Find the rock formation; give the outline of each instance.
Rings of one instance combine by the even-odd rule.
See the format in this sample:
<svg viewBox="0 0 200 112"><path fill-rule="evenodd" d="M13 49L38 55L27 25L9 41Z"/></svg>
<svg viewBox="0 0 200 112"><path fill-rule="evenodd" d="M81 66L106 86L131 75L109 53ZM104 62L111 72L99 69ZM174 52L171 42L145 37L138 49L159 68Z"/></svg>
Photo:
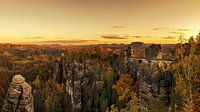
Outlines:
<svg viewBox="0 0 200 112"><path fill-rule="evenodd" d="M153 44L151 45L145 49L145 55L147 59L162 59L162 48L160 44Z"/></svg>
<svg viewBox="0 0 200 112"><path fill-rule="evenodd" d="M152 97L151 88L151 75L150 68L147 63L142 62L139 66L139 70L137 74L139 82L139 97L140 107L142 111L146 111L148 107L148 105L150 102Z"/></svg>
<svg viewBox="0 0 200 112"><path fill-rule="evenodd" d="M168 65L158 61L156 62L151 62L143 61L139 64L139 68L137 72L137 79L139 82L139 95L140 111L147 111L149 107L153 100L158 100L164 102L164 106L169 106L171 102L170 96L171 92L172 83L173 81L173 77L170 71L163 65ZM152 66L157 67L155 68L151 68L153 67ZM156 70L154 71L153 69L154 69ZM134 69L136 68L131 68Z"/></svg>
<svg viewBox="0 0 200 112"><path fill-rule="evenodd" d="M79 64L75 59L74 61L71 65L70 63L70 70L69 68L67 77L66 86L66 90L70 97L71 97L71 102L70 100L72 107L71 111L72 110L74 112L80 112L81 110L81 96L82 96L81 92L82 78L84 74L84 71L83 66L80 62Z"/></svg>
<svg viewBox="0 0 200 112"><path fill-rule="evenodd" d="M53 73L53 84L55 87L56 83L61 84L61 83L65 84L66 78L66 70L67 66L66 68L67 60L67 59L65 55L66 54L62 54L61 58L59 59L61 60L56 60L55 63Z"/></svg>
<svg viewBox="0 0 200 112"><path fill-rule="evenodd" d="M19 75L15 75L12 80L12 83L11 83L7 93L6 99L3 106L3 112L34 112L34 103L32 93L32 88L25 80L23 76Z"/></svg>

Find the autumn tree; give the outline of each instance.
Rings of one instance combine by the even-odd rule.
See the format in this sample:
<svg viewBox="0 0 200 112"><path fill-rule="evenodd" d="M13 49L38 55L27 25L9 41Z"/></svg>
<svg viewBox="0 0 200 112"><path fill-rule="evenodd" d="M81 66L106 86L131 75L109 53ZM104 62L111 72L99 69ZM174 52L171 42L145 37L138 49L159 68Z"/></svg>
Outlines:
<svg viewBox="0 0 200 112"><path fill-rule="evenodd" d="M126 74L121 74L119 79L116 83L116 84L113 85L113 89L117 91L118 99L118 103L117 105L113 104L109 109L108 107L106 112L138 112L139 107L138 98L134 91L133 90L132 85L133 87L133 81L130 75Z"/></svg>
<svg viewBox="0 0 200 112"><path fill-rule="evenodd" d="M116 83L112 88L117 91L119 105L119 109L121 109L125 108L127 102L129 101L131 92L132 91L133 81L132 77L130 75L126 74L122 74L119 79Z"/></svg>
<svg viewBox="0 0 200 112"><path fill-rule="evenodd" d="M103 87L101 91L100 101L101 103L101 111L106 111L107 108L111 106L111 105L116 103L116 96L117 98L116 93L117 92L113 91L112 86L114 84L116 75L113 71L114 70L110 67L108 67L103 76L103 81L102 79L103 83Z"/></svg>
<svg viewBox="0 0 200 112"><path fill-rule="evenodd" d="M184 43L183 44L184 40L182 36L180 38L181 43L179 45L176 50L175 59L176 59L173 65L173 68L175 80L175 93L179 94L182 99L182 105L180 105L180 103L176 101L174 101L176 107L174 107L174 111L176 108L180 108L182 111L187 112L199 111L200 110L198 104L199 106L198 102L196 105L196 102L199 98L199 86L200 88L199 81L200 66L199 57L200 57L196 51L198 43L193 37L190 38L188 43ZM179 107L182 106L183 104L183 107Z"/></svg>

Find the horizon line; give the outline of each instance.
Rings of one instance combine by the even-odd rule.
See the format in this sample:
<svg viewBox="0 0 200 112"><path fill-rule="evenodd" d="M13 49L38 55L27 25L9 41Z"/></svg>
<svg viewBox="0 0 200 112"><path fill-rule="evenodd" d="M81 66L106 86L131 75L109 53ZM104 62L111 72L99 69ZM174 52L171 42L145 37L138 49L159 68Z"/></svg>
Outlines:
<svg viewBox="0 0 200 112"><path fill-rule="evenodd" d="M47 45L51 46L55 45L66 46L88 46L103 45L130 45L130 44L139 42L141 41L136 41L138 42L124 43L106 43L92 44L55 44L57 43L53 44L49 43L50 44L46 43L41 44L33 43L35 44L29 43L1 43L0 41L0 45L4 45L8 44L13 45L27 45L31 46L32 45L43 46ZM179 44L179 42L175 43L149 43L141 42L144 44L154 44L169 45L174 45Z"/></svg>

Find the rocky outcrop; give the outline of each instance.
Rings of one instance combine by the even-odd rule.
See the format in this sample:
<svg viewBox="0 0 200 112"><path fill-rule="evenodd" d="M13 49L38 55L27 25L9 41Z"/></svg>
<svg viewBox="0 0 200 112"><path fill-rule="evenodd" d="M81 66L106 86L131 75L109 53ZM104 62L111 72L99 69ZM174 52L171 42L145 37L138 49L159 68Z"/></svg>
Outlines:
<svg viewBox="0 0 200 112"><path fill-rule="evenodd" d="M25 80L23 76L19 75L15 75L12 80L12 83L11 83L7 93L6 99L3 106L3 112L34 112L34 103L32 93L32 88Z"/></svg>
<svg viewBox="0 0 200 112"><path fill-rule="evenodd" d="M153 44L151 45L145 49L145 55L147 59L162 59L162 48L160 44Z"/></svg>
<svg viewBox="0 0 200 112"><path fill-rule="evenodd" d="M139 70L137 74L139 82L139 97L140 107L142 111L146 111L148 107L148 105L150 102L152 97L151 88L151 74L150 70L151 72L149 65L143 62L139 65Z"/></svg>
<svg viewBox="0 0 200 112"><path fill-rule="evenodd" d="M146 111L148 110L150 105L154 105L152 103L152 101L157 100L162 102L164 106L169 106L171 102L170 93L171 95L171 90L173 79L173 77L171 73L167 68L160 65L164 65L159 62L156 63L156 62L151 63L151 62L144 61L139 64L139 68L137 72L137 78L139 82L139 95L140 111ZM153 65L156 68L152 68Z"/></svg>
<svg viewBox="0 0 200 112"><path fill-rule="evenodd" d="M67 66L66 68L67 60L67 56L66 58L65 54L62 54L61 58L59 59L61 60L56 60L55 63L53 73L53 83L55 87L56 83L60 84L63 83L64 84L66 80L66 70Z"/></svg>
<svg viewBox="0 0 200 112"><path fill-rule="evenodd" d="M55 88L57 84L64 84L65 86L65 91L69 97L68 101L69 101L70 106L69 110L73 112L80 112L81 110L82 101L81 103L82 94L82 86L83 82L82 80L85 72L87 72L87 69L83 69L85 68L82 63L80 63L75 60L71 63L67 63L67 59L65 55L63 53L61 57L61 58L56 61L55 62L53 76L53 85Z"/></svg>
<svg viewBox="0 0 200 112"><path fill-rule="evenodd" d="M152 88L152 92L153 98L157 98L164 103L164 105L168 106L171 102L170 96L171 92L173 79L171 73L168 71L161 71L156 73L155 73L153 77L152 75L152 85L151 83Z"/></svg>
<svg viewBox="0 0 200 112"><path fill-rule="evenodd" d="M67 77L66 86L66 90L70 97L72 108L71 110L74 112L80 112L81 110L81 102L82 104L81 100L82 94L81 90L82 80L84 73L83 65L80 63L78 63L75 59L74 61L71 65L70 63L70 70L69 68Z"/></svg>

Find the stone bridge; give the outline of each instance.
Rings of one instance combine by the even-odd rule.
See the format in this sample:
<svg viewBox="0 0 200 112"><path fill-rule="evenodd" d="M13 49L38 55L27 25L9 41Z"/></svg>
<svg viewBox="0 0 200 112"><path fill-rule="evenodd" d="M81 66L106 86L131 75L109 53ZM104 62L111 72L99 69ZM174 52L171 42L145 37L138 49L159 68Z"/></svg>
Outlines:
<svg viewBox="0 0 200 112"><path fill-rule="evenodd" d="M160 66L158 67L162 67L166 70L169 70L170 69L170 65L174 62L172 60L168 60L154 59L148 60L150 59L140 58L130 58L129 61L134 61L135 59L138 63L142 63L142 62L146 64L151 64L149 65L153 64L157 64Z"/></svg>
<svg viewBox="0 0 200 112"><path fill-rule="evenodd" d="M136 66L139 68L131 68L135 70L134 74L137 75L134 77L138 77L136 79L139 83L139 93L140 111L142 112L144 111L148 111L150 106L151 106L152 102L155 102L155 100L159 102L164 102L164 106L168 107L171 103L171 99L170 96L173 83L173 76L171 72L170 71L170 67L173 62L174 61L164 60L151 60L139 58L132 58L128 61L136 61L138 65ZM152 68L151 64L152 65L156 65L156 68Z"/></svg>

